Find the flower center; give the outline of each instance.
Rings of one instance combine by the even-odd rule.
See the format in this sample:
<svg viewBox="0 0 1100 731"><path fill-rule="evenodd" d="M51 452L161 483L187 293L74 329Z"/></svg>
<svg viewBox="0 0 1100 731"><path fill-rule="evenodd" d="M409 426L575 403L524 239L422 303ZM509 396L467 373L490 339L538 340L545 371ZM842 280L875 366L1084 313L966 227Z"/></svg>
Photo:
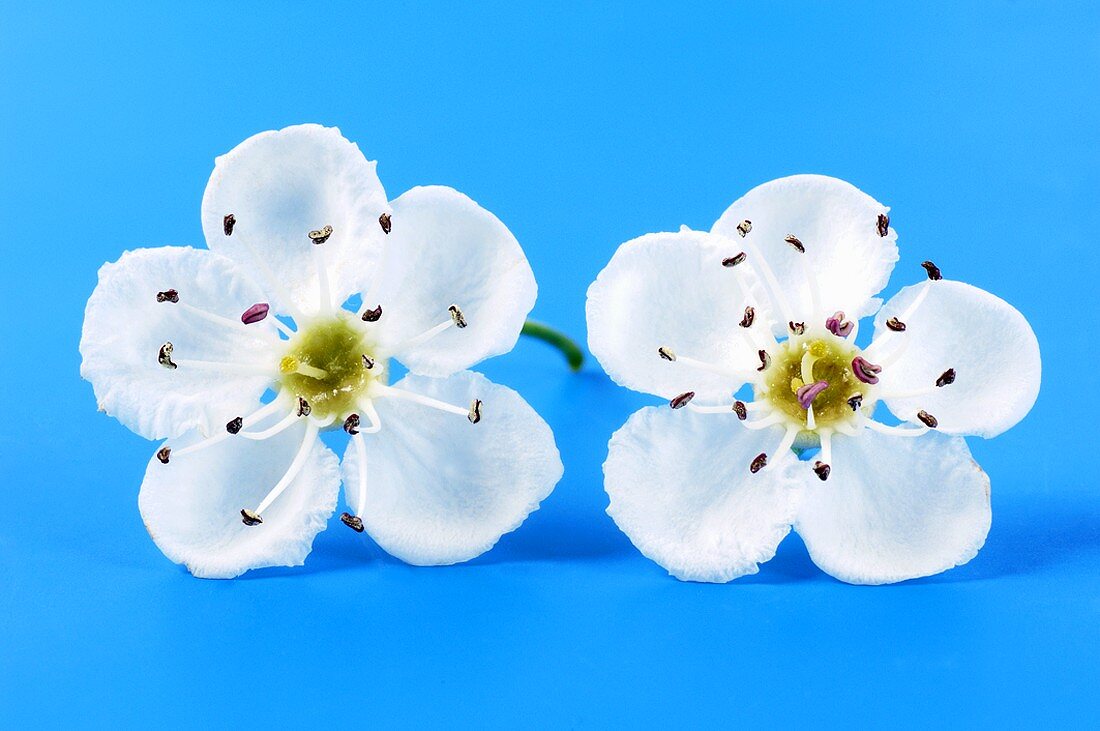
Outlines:
<svg viewBox="0 0 1100 731"><path fill-rule="evenodd" d="M772 355L770 364L764 372L758 396L794 426L811 431L857 421L859 407L873 405L872 385L877 379L872 369L877 368L863 360L860 349L844 339L826 330L816 330L793 336L780 344Z"/></svg>
<svg viewBox="0 0 1100 731"><path fill-rule="evenodd" d="M314 415L320 419L341 418L357 410L360 398L374 382L379 381L384 385L386 377L386 363L375 357L376 344L371 341L364 329L355 325L351 313L337 312L306 323L289 342L285 354L279 362L280 386L307 402Z"/></svg>

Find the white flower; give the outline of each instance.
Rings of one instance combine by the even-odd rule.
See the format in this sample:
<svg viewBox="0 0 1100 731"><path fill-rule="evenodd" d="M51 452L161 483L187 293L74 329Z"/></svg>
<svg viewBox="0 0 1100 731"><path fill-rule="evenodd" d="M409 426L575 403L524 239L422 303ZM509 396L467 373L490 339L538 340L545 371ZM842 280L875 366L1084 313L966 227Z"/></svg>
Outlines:
<svg viewBox="0 0 1100 731"><path fill-rule="evenodd" d="M802 174L761 185L733 204L708 233L685 230L647 235L623 244L588 291L589 347L611 377L623 386L671 399L671 407L640 409L611 439L604 469L611 516L642 552L680 579L721 582L758 571L793 525L819 567L845 582L878 584L934 574L969 561L983 544L990 525L989 479L973 461L962 435L995 436L1017 423L1033 405L1040 383L1039 344L1024 317L1001 299L967 284L947 280L927 261L927 280L904 289L883 306L874 296L885 286L898 255L886 208L844 181ZM864 351L854 345L859 318L876 312L874 340ZM903 424L892 427L872 419L880 400ZM820 454L800 462L791 449L820 447ZM755 400L734 400L744 384L750 384Z"/></svg>
<svg viewBox="0 0 1100 731"><path fill-rule="evenodd" d="M450 564L476 557L517 526L549 495L563 470L550 428L517 393L464 369L513 347L537 295L534 276L517 241L498 219L450 187L417 187L389 203L374 167L337 129L305 125L255 135L217 161L202 202L202 223L209 250L186 248L138 249L103 267L87 307L81 345L82 375L92 383L100 408L145 438L168 440L149 462L138 502L149 532L165 555L202 577L233 577L255 567L301 564L334 510L342 477L347 490L344 523L411 564ZM351 435L342 465L318 437L320 430L342 427ZM390 357L404 364L411 374L394 385L387 384ZM363 293L358 314L341 306L355 293Z"/></svg>

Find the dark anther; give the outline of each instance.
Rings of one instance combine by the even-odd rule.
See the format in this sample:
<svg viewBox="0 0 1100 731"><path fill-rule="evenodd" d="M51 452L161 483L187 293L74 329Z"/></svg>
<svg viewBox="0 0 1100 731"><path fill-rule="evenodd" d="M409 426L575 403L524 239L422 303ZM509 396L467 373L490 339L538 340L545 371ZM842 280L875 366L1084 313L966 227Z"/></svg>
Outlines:
<svg viewBox="0 0 1100 731"><path fill-rule="evenodd" d="M929 428L937 428L938 424L938 420L934 416L923 410L920 410L917 415L918 419Z"/></svg>
<svg viewBox="0 0 1100 731"><path fill-rule="evenodd" d="M856 393L847 399L847 402L853 411L858 411L862 404L863 397L861 393Z"/></svg>
<svg viewBox="0 0 1100 731"><path fill-rule="evenodd" d="M785 238L784 241L789 244L794 248L800 253L805 253L805 247L801 241L797 237L792 234L788 234Z"/></svg>
<svg viewBox="0 0 1100 731"><path fill-rule="evenodd" d="M758 472L767 465L767 457L766 453L761 453L755 457L750 464L749 468L750 472L754 474Z"/></svg>
<svg viewBox="0 0 1100 731"><path fill-rule="evenodd" d="M956 372L953 368L949 368L937 378L935 385L938 387L942 387L954 383L956 376Z"/></svg>
<svg viewBox="0 0 1100 731"><path fill-rule="evenodd" d="M672 362L676 360L676 353L671 349L663 346L658 348L658 353L661 358L667 361Z"/></svg>
<svg viewBox="0 0 1100 731"><path fill-rule="evenodd" d="M239 433L243 426L243 418L239 416L226 423L226 428L227 432L234 435Z"/></svg>
<svg viewBox="0 0 1100 731"><path fill-rule="evenodd" d="M729 268L734 267L744 262L748 255L742 251L734 256L726 258L722 260L722 266Z"/></svg>
<svg viewBox="0 0 1100 731"><path fill-rule="evenodd" d="M822 481L826 481L830 475L831 469L830 465L820 461L815 461L813 471Z"/></svg>
<svg viewBox="0 0 1100 731"><path fill-rule="evenodd" d="M749 328L753 324L755 317L755 309L751 306L746 306L743 317L739 324L744 328Z"/></svg>
<svg viewBox="0 0 1100 731"><path fill-rule="evenodd" d="M737 230L741 237L745 237L752 229L752 222L746 219L737 225Z"/></svg>
<svg viewBox="0 0 1100 731"><path fill-rule="evenodd" d="M805 330L805 322L797 322L789 321L788 325L790 330L793 334L800 335L804 334Z"/></svg>
<svg viewBox="0 0 1100 731"><path fill-rule="evenodd" d="M482 401L478 399L473 399L470 406L468 414L468 420L473 424L479 423L482 417Z"/></svg>
<svg viewBox="0 0 1100 731"><path fill-rule="evenodd" d="M263 523L261 516L257 513L243 508L240 512L242 518L242 522L248 526L255 526Z"/></svg>
<svg viewBox="0 0 1100 731"><path fill-rule="evenodd" d="M379 320L382 315L382 308L380 304L376 308L363 311L361 318L364 322L375 322Z"/></svg>
<svg viewBox="0 0 1100 731"><path fill-rule="evenodd" d="M461 329L467 327L467 323L461 310L457 305L452 304L447 308L455 325L455 326Z"/></svg>
<svg viewBox="0 0 1100 731"><path fill-rule="evenodd" d="M884 237L888 235L890 219L886 214L879 214L877 218L877 230L880 237Z"/></svg>
<svg viewBox="0 0 1100 731"><path fill-rule="evenodd" d="M162 366L169 369L176 369L177 365L171 360L171 356L174 347L171 342L165 342L160 348L158 352L158 363Z"/></svg>
<svg viewBox="0 0 1100 731"><path fill-rule="evenodd" d="M761 366L757 368L757 371L762 372L767 369L770 364L771 360L769 354L764 350L758 350L758 356L761 362Z"/></svg>
<svg viewBox="0 0 1100 731"><path fill-rule="evenodd" d="M815 398L828 388L829 384L823 379L811 384L806 384L798 388L796 393L796 397L800 406L804 409L808 409L812 404Z"/></svg>
<svg viewBox="0 0 1100 731"><path fill-rule="evenodd" d="M244 324L251 324L262 321L267 317L270 309L268 303L257 303L248 308L241 316L241 319Z"/></svg>
<svg viewBox="0 0 1100 731"><path fill-rule="evenodd" d="M694 398L695 394L693 391L688 391L675 397L669 402L669 406L673 409L679 409L685 406Z"/></svg>
<svg viewBox="0 0 1100 731"><path fill-rule="evenodd" d="M854 322L846 321L844 312L838 311L826 320L826 329L831 333L839 337L845 338L850 335L854 328Z"/></svg>
<svg viewBox="0 0 1100 731"><path fill-rule="evenodd" d="M234 214L231 213L224 216L223 221L223 231L226 236L231 236L233 232L236 221Z"/></svg>
<svg viewBox="0 0 1100 731"><path fill-rule="evenodd" d="M892 317L886 322L886 326L891 330L897 332L902 332L906 330L906 324L901 321L896 317Z"/></svg>
<svg viewBox="0 0 1100 731"><path fill-rule="evenodd" d="M743 421L747 419L747 409L745 404L742 401L738 400L734 402L733 407L732 407L738 418Z"/></svg>
<svg viewBox="0 0 1100 731"><path fill-rule="evenodd" d="M333 232L333 228L331 225L327 225L322 228L323 229L310 231L308 235L314 245L319 245L324 243L329 239Z"/></svg>
<svg viewBox="0 0 1100 731"><path fill-rule="evenodd" d="M302 417L307 416L312 412L312 408L308 402L304 398L300 397L298 399L298 405L297 416Z"/></svg>
<svg viewBox="0 0 1100 731"><path fill-rule="evenodd" d="M359 434L360 418L358 414L352 413L346 419L343 425L343 428L348 434L353 436Z"/></svg>
<svg viewBox="0 0 1100 731"><path fill-rule="evenodd" d="M877 374L882 371L882 367L871 363L861 356L856 356L851 363L852 370L857 379L865 383L874 384L879 380Z"/></svg>
<svg viewBox="0 0 1100 731"><path fill-rule="evenodd" d="M173 289L169 289L165 291L158 292L156 296L156 301L159 303L167 302L178 303L179 299L177 290Z"/></svg>
<svg viewBox="0 0 1100 731"><path fill-rule="evenodd" d="M357 533L362 533L364 530L364 526L361 518L357 516L354 516L346 512L343 512L340 518L343 523Z"/></svg>
<svg viewBox="0 0 1100 731"><path fill-rule="evenodd" d="M926 271L929 279L933 281L937 281L942 279L942 274L940 269L931 261L924 261L921 265Z"/></svg>
<svg viewBox="0 0 1100 731"><path fill-rule="evenodd" d="M382 229L385 234L389 234L392 229L392 219L390 214L386 213L382 213L379 218L379 223Z"/></svg>
<svg viewBox="0 0 1100 731"><path fill-rule="evenodd" d="M365 369L369 370L373 369L376 361L372 358L365 354L363 354L362 357L363 365Z"/></svg>
<svg viewBox="0 0 1100 731"><path fill-rule="evenodd" d="M170 460L171 451L172 451L170 447L165 446L160 449L156 452L156 458L163 464L168 464Z"/></svg>

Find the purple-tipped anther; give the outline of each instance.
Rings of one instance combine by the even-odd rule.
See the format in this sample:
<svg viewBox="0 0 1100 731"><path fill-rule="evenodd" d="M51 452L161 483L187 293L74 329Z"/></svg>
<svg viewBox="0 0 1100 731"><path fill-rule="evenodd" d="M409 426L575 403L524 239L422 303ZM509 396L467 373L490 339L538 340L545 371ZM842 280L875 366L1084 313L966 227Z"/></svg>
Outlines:
<svg viewBox="0 0 1100 731"><path fill-rule="evenodd" d="M252 324L264 320L267 316L270 310L268 303L257 303L250 307L242 314L241 319L244 324Z"/></svg>
<svg viewBox="0 0 1100 731"><path fill-rule="evenodd" d="M873 384L877 383L879 379L877 375L882 371L882 367L871 363L861 356L858 356L853 359L851 366L853 372L857 379L864 383Z"/></svg>
<svg viewBox="0 0 1100 731"><path fill-rule="evenodd" d="M816 397L829 387L829 382L821 380L814 383L804 385L797 390L796 395L798 402L803 409L808 409Z"/></svg>
<svg viewBox="0 0 1100 731"><path fill-rule="evenodd" d="M833 334L839 337L845 338L851 333L854 328L854 322L846 321L843 311L839 311L826 320L826 329Z"/></svg>

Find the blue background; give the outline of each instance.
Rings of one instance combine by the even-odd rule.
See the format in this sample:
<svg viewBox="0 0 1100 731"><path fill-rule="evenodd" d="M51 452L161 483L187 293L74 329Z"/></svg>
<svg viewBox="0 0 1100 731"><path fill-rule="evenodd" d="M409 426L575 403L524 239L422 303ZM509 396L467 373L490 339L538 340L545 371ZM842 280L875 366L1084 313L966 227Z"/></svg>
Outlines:
<svg viewBox="0 0 1100 731"><path fill-rule="evenodd" d="M0 718L8 722L193 724L358 722L558 726L830 723L843 719L900 725L1095 720L1100 636L1100 507L1095 450L1097 376L1096 287L1100 222L1100 13L1094 3L938 3L907 10L880 3L728 3L707 7L478 4L355 5L190 3L185 10L114 5L110 9L4 1L0 8L0 208L4 254L0 293ZM572 376L547 347L529 341L480 369L521 392L553 426L568 471L541 510L483 558L455 568L415 569L390 558L333 521L303 568L258 571L231 582L196 580L161 556L142 527L135 500L151 445L96 411L91 389L78 375L81 317L99 265L131 247L202 242L198 205L214 158L255 132L305 121L337 125L373 159L391 198L415 184L452 184L500 216L525 246L541 288L534 314L584 339L584 291L619 243L648 231L709 227L729 203L759 182L800 171L845 177L891 207L903 254L888 291L920 279L923 258L1014 303L1032 322L1044 352L1044 387L1031 417L1003 437L970 445L993 482L994 524L985 548L970 564L941 576L880 588L846 586L817 571L794 534L758 575L726 585L683 584L639 555L606 515L601 470L608 436L648 399L613 385L594 362Z"/></svg>

